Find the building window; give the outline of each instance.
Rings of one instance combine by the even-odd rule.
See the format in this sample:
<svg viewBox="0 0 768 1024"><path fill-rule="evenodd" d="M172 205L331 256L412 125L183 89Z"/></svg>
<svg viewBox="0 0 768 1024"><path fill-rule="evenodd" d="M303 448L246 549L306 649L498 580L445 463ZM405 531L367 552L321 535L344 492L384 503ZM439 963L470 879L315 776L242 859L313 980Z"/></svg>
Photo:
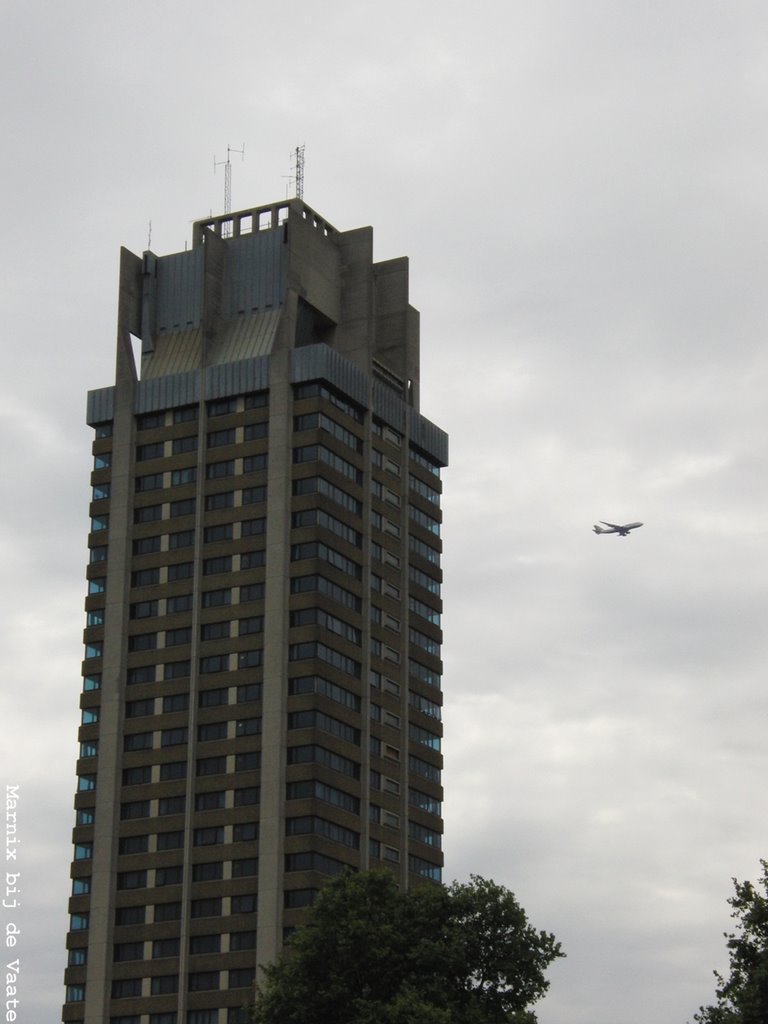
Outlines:
<svg viewBox="0 0 768 1024"><path fill-rule="evenodd" d="M162 975L153 977L151 981L151 995L168 995L178 992L178 986L179 982L178 975L173 974L171 975Z"/></svg>
<svg viewBox="0 0 768 1024"><path fill-rule="evenodd" d="M180 920L181 916L181 902L170 902L168 903L155 904L154 909L154 919L155 923Z"/></svg>
<svg viewBox="0 0 768 1024"><path fill-rule="evenodd" d="M164 730L161 733L161 747L165 748L176 745L181 745L187 742L187 727L178 727L180 728Z"/></svg>
<svg viewBox="0 0 768 1024"><path fill-rule="evenodd" d="M170 533L169 538L169 550L175 550L193 546L195 537L194 530L186 530Z"/></svg>
<svg viewBox="0 0 768 1024"><path fill-rule="evenodd" d="M232 556L228 555L205 559L203 561L203 575L209 575L232 572Z"/></svg>
<svg viewBox="0 0 768 1024"><path fill-rule="evenodd" d="M233 536L233 523L224 523L211 526L205 528L204 533L204 543L212 543L232 540Z"/></svg>
<svg viewBox="0 0 768 1024"><path fill-rule="evenodd" d="M241 553L240 558L240 571L261 567L265 565L265 558L266 554L264 550L258 550L256 551Z"/></svg>
<svg viewBox="0 0 768 1024"><path fill-rule="evenodd" d="M266 527L266 519L263 517L241 521L241 537L254 536L264 534Z"/></svg>
<svg viewBox="0 0 768 1024"><path fill-rule="evenodd" d="M130 907L117 908L115 914L115 924L119 926L140 924L144 924L145 920L145 906L128 906Z"/></svg>
<svg viewBox="0 0 768 1024"><path fill-rule="evenodd" d="M209 1009L205 1010L200 1010L188 1011L187 1020L187 1024L218 1024L219 1018L217 1009Z"/></svg>
<svg viewBox="0 0 768 1024"><path fill-rule="evenodd" d="M250 857L232 861L232 878L251 877L256 876L258 871L258 858L254 857Z"/></svg>
<svg viewBox="0 0 768 1024"><path fill-rule="evenodd" d="M215 740L226 739L227 733L227 722L216 722L198 725L198 740L202 742Z"/></svg>
<svg viewBox="0 0 768 1024"><path fill-rule="evenodd" d="M258 485L242 489L242 505L246 506L251 504L260 503L266 501L266 485Z"/></svg>
<svg viewBox="0 0 768 1024"><path fill-rule="evenodd" d="M118 979L112 981L111 995L113 999L132 998L138 998L141 994L141 978L129 978L127 979Z"/></svg>
<svg viewBox="0 0 768 1024"><path fill-rule="evenodd" d="M118 852L122 855L126 855L139 854L148 852L148 844L149 836L145 835L122 837L119 841Z"/></svg>
<svg viewBox="0 0 768 1024"><path fill-rule="evenodd" d="M194 572L194 566L193 562L171 564L168 566L167 575L168 581L171 582L193 578Z"/></svg>
<svg viewBox="0 0 768 1024"><path fill-rule="evenodd" d="M410 855L408 859L409 865L409 870L413 873L432 880L440 882L442 879L442 870L440 866L432 863L416 856Z"/></svg>
<svg viewBox="0 0 768 1024"><path fill-rule="evenodd" d="M136 461L143 461L161 458L164 456L164 442L160 442L150 443L138 445L136 449Z"/></svg>
<svg viewBox="0 0 768 1024"><path fill-rule="evenodd" d="M154 698L147 698L147 699L128 701L126 703L126 718L140 717L153 715L155 702Z"/></svg>
<svg viewBox="0 0 768 1024"><path fill-rule="evenodd" d="M197 828L193 830L193 845L197 847L215 845L219 845L224 843L224 826L215 826L217 827Z"/></svg>
<svg viewBox="0 0 768 1024"><path fill-rule="evenodd" d="M339 773L358 780L360 776L360 765L352 760L316 744L306 744L293 747L289 747L287 752L288 764L314 763L321 764Z"/></svg>
<svg viewBox="0 0 768 1024"><path fill-rule="evenodd" d="M235 427L221 430L209 432L207 436L207 444L209 448L227 445L234 444L236 439L235 434Z"/></svg>
<svg viewBox="0 0 768 1024"><path fill-rule="evenodd" d="M166 630L165 635L165 648L188 644L191 642L191 627L181 627L176 629Z"/></svg>
<svg viewBox="0 0 768 1024"><path fill-rule="evenodd" d="M164 478L163 473L156 473L136 477L135 482L135 489L137 493L143 493L148 491L162 489Z"/></svg>
<svg viewBox="0 0 768 1024"><path fill-rule="evenodd" d="M131 575L131 586L136 587L156 585L159 583L159 567L136 570Z"/></svg>
<svg viewBox="0 0 768 1024"><path fill-rule="evenodd" d="M203 624L200 630L200 635L201 641L210 641L225 638L229 638L230 632L230 625L229 620Z"/></svg>
<svg viewBox="0 0 768 1024"><path fill-rule="evenodd" d="M171 486L181 486L196 482L197 472L196 467L192 466L173 470L171 474Z"/></svg>
<svg viewBox="0 0 768 1024"><path fill-rule="evenodd" d="M259 822L245 822L233 826L233 842L253 842L259 838Z"/></svg>
<svg viewBox="0 0 768 1024"><path fill-rule="evenodd" d="M132 820L149 817L150 811L150 800L142 800L138 801L132 801L121 803L121 820Z"/></svg>
<svg viewBox="0 0 768 1024"><path fill-rule="evenodd" d="M222 901L220 897L213 897L194 900L191 901L191 918L212 917L216 917L221 916L222 910Z"/></svg>
<svg viewBox="0 0 768 1024"><path fill-rule="evenodd" d="M147 601L135 602L130 605L130 611L129 615L131 619L139 619L143 618L154 617L158 615L158 600L149 600Z"/></svg>
<svg viewBox="0 0 768 1024"><path fill-rule="evenodd" d="M229 654L220 654L200 658L200 673L205 674L218 673L227 671L229 666Z"/></svg>
<svg viewBox="0 0 768 1024"><path fill-rule="evenodd" d="M187 405L189 406L180 407L173 410L173 423L176 424L193 421L198 418L198 405Z"/></svg>
<svg viewBox="0 0 768 1024"><path fill-rule="evenodd" d="M117 891L142 888L146 888L147 882L147 874L146 870L139 870L135 871L118 872L117 879Z"/></svg>
<svg viewBox="0 0 768 1024"><path fill-rule="evenodd" d="M192 878L193 882L200 882L221 880L223 877L223 861L213 861L194 865Z"/></svg>
<svg viewBox="0 0 768 1024"><path fill-rule="evenodd" d="M207 758L201 758L197 760L197 776L207 776L226 773L226 756L221 755Z"/></svg>
<svg viewBox="0 0 768 1024"><path fill-rule="evenodd" d="M168 867L156 869L155 876L155 887L163 887L171 885L181 884L183 876L183 869L181 865L176 865ZM176 955L178 948L175 953L169 953L164 955Z"/></svg>
<svg viewBox="0 0 768 1024"><path fill-rule="evenodd" d="M220 462L210 463L206 466L206 479L210 480L223 478L234 475L235 471L235 465L234 460L225 460Z"/></svg>
<svg viewBox="0 0 768 1024"><path fill-rule="evenodd" d="M231 508L234 506L234 491L228 491L205 496L205 507L206 511L213 511Z"/></svg>
<svg viewBox="0 0 768 1024"><path fill-rule="evenodd" d="M242 651L237 654L237 665L238 669L257 667L262 665L263 657L263 650L251 650L249 651Z"/></svg>
<svg viewBox="0 0 768 1024"><path fill-rule="evenodd" d="M235 773L255 771L260 768L260 751L250 751L243 753L239 753L235 755Z"/></svg>
<svg viewBox="0 0 768 1024"><path fill-rule="evenodd" d="M191 664L189 660L181 660L183 661L169 662L164 664L164 671L163 676L164 680L168 680L188 677L190 674Z"/></svg>
<svg viewBox="0 0 768 1024"><path fill-rule="evenodd" d="M196 498L187 498L170 502L170 514L171 518L175 518L187 515L192 515L195 511Z"/></svg>
<svg viewBox="0 0 768 1024"><path fill-rule="evenodd" d="M257 908L257 899L255 894L240 894L231 896L231 914L242 914L255 913Z"/></svg>
<svg viewBox="0 0 768 1024"><path fill-rule="evenodd" d="M248 930L246 931L236 932L230 933L230 951L240 951L254 949L256 948L256 931Z"/></svg>
<svg viewBox="0 0 768 1024"><path fill-rule="evenodd" d="M221 944L221 934L214 934L212 935L199 935L190 937L189 946L189 950L190 954L203 954L216 953L220 952Z"/></svg>
<svg viewBox="0 0 768 1024"><path fill-rule="evenodd" d="M156 959L177 956L179 955L180 940L177 938L154 939L152 946L152 958Z"/></svg>
<svg viewBox="0 0 768 1024"><path fill-rule="evenodd" d="M244 441L248 442L265 438L268 436L268 422L266 421L256 423L252 423L245 426L244 431Z"/></svg>
<svg viewBox="0 0 768 1024"><path fill-rule="evenodd" d="M153 733L150 731L148 732L129 734L124 737L124 751L128 752L135 751L152 749L153 743Z"/></svg>
<svg viewBox="0 0 768 1024"><path fill-rule="evenodd" d="M263 683L251 683L249 684L238 685L236 695L237 703L244 703L258 701L262 700L262 693Z"/></svg>
<svg viewBox="0 0 768 1024"><path fill-rule="evenodd" d="M225 805L225 795L224 791L213 791L211 792L198 793L195 797L195 810L200 811L222 809Z"/></svg>
<svg viewBox="0 0 768 1024"><path fill-rule="evenodd" d="M129 652L135 652L151 650L155 650L157 646L157 633L146 633L144 634L136 634L128 637L128 648Z"/></svg>
<svg viewBox="0 0 768 1024"><path fill-rule="evenodd" d="M160 798L158 802L158 815L163 816L183 813L185 808L185 798L183 794L169 797Z"/></svg>
<svg viewBox="0 0 768 1024"><path fill-rule="evenodd" d="M134 511L134 523L138 524L158 521L162 519L162 504L155 504L136 508Z"/></svg>
<svg viewBox="0 0 768 1024"><path fill-rule="evenodd" d="M258 582L240 586L239 591L239 598L240 604L242 604L254 601L259 601L264 599L264 582Z"/></svg>
<svg viewBox="0 0 768 1024"><path fill-rule="evenodd" d="M202 708L205 707L211 707L225 705L228 703L228 687L219 688L201 691L198 698L198 706Z"/></svg>
<svg viewBox="0 0 768 1024"><path fill-rule="evenodd" d="M174 439L172 443L172 454L174 455L192 452L197 450L198 443L198 439L197 435L189 435L184 437Z"/></svg>
<svg viewBox="0 0 768 1024"><path fill-rule="evenodd" d="M260 799L260 786L236 788L234 794L234 807L250 806L258 804Z"/></svg>

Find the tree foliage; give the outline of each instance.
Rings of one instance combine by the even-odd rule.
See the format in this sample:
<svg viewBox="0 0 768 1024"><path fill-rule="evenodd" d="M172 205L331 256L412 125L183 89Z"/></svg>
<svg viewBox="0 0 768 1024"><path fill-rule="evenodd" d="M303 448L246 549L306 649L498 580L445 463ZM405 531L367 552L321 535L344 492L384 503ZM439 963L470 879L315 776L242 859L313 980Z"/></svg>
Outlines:
<svg viewBox="0 0 768 1024"><path fill-rule="evenodd" d="M536 1018L529 1008L549 987L544 972L553 960L564 955L552 935L534 930L512 893L495 883L472 875L471 883L445 886L424 885L402 892L390 872L375 871L341 876L323 887L307 925L295 931L279 960L265 969L264 984L256 991L255 1024L534 1024Z"/></svg>
<svg viewBox="0 0 768 1024"><path fill-rule="evenodd" d="M731 916L738 921L738 928L734 934L725 933L730 961L730 976L726 979L715 971L718 984L716 990L717 1004L700 1008L694 1019L702 1024L765 1024L768 1020L768 862L761 860L762 876L756 885L749 881L740 882L733 878L735 894L728 902L733 909Z"/></svg>

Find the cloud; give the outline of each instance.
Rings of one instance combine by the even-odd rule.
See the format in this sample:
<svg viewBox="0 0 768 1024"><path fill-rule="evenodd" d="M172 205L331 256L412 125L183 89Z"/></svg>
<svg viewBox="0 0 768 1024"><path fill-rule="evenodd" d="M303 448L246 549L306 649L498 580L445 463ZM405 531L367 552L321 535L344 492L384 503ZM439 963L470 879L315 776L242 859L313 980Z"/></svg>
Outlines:
<svg viewBox="0 0 768 1024"><path fill-rule="evenodd" d="M765 45L768 17L764 4L563 2L391 4L386 12L352 0L266 12L236 0L222 13L195 3L118 4L87 12L15 6L3 11L2 64L8 102L0 116L10 158L3 169L4 453L0 531L4 722L17 742L6 752L5 775L24 780L30 897L25 925L36 957L28 1014L49 1019L61 998L87 518L89 435L82 422L85 389L112 382L118 247L153 248L160 253L183 250L193 219L221 206L224 178L212 174L213 155L245 142L246 157L232 168L235 207L283 197L293 146L307 142L306 199L341 229L374 224L376 258L410 256L412 301L422 313L422 412L451 432L451 468L445 472L446 875L487 874L515 890L537 926L555 931L568 948L538 1015L542 1024L679 1023L713 994L712 968L723 964L731 875L753 878L764 849L764 774L766 355ZM631 538L595 537L589 527L600 518L645 522Z"/></svg>

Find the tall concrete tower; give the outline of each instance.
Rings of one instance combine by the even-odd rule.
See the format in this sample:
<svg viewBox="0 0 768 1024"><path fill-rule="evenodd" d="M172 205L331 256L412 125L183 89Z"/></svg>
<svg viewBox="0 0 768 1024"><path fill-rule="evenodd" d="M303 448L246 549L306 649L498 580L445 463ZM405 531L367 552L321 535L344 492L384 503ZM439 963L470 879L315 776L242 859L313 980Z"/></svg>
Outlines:
<svg viewBox="0 0 768 1024"><path fill-rule="evenodd" d="M121 254L115 385L88 394L88 422L94 429L88 594L64 1022L79 1024L240 1024L259 965L273 959L326 878L348 869L389 866L403 886L441 877L440 469L447 463L447 436L419 413L418 313L409 305L407 259L373 263L371 228L339 232L298 199L196 222L191 250L166 256Z"/></svg>

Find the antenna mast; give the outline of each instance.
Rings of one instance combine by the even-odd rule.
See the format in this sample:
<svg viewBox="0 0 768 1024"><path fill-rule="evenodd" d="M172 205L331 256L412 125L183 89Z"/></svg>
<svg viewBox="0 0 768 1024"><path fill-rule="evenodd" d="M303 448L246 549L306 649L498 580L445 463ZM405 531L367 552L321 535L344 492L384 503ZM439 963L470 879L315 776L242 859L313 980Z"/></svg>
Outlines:
<svg viewBox="0 0 768 1024"><path fill-rule="evenodd" d="M305 146L304 144L297 146L294 153L295 167L295 176L296 198L303 200L304 192L304 164Z"/></svg>
<svg viewBox="0 0 768 1024"><path fill-rule="evenodd" d="M231 166L230 155L232 152L241 154L244 161L244 143L242 149L238 150L233 148L228 145L227 150L227 157L226 161L217 161L214 154L214 174L217 166L224 165L225 171L224 200L224 213L227 214L231 213Z"/></svg>

